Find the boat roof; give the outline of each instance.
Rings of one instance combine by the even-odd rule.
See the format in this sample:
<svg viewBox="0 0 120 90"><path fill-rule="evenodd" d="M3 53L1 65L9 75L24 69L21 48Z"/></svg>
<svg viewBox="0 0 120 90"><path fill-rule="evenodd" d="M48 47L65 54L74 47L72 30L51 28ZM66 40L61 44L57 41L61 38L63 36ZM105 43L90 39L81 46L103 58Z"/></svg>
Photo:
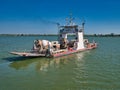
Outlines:
<svg viewBox="0 0 120 90"><path fill-rule="evenodd" d="M77 28L79 26L77 25L65 25L67 26L62 26L60 27L69 28Z"/></svg>

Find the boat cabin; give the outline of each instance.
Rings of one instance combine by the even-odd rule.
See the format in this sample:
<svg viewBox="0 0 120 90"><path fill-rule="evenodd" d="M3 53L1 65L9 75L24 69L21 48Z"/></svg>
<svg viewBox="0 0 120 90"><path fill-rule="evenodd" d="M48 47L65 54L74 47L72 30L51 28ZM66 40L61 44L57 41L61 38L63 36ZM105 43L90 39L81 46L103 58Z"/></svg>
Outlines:
<svg viewBox="0 0 120 90"><path fill-rule="evenodd" d="M58 40L60 44L60 48L63 49L65 49L69 47L70 45L70 47L73 46L75 50L82 49L84 48L84 40L83 36L84 24L82 24L82 27L79 26L72 23L72 21L70 21L70 23L64 26L59 26L59 35L58 33L59 37L58 35ZM73 41L68 41L68 37L67 39L68 34L75 34L75 40Z"/></svg>

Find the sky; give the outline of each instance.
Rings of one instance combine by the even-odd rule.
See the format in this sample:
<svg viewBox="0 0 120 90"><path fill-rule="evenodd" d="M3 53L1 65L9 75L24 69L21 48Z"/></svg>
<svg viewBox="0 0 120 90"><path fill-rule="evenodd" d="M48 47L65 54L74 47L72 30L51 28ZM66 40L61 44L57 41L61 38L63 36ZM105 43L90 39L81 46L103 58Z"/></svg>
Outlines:
<svg viewBox="0 0 120 90"><path fill-rule="evenodd" d="M76 24L81 24L81 23L84 17L85 21L85 33L88 34L106 34L111 33L120 34L120 0L0 0L0 34L45 34L56 34L58 31L57 25L53 22L58 22L62 25L65 25L66 23L65 19L70 16L69 15L71 12L74 18L75 18L74 21Z"/></svg>

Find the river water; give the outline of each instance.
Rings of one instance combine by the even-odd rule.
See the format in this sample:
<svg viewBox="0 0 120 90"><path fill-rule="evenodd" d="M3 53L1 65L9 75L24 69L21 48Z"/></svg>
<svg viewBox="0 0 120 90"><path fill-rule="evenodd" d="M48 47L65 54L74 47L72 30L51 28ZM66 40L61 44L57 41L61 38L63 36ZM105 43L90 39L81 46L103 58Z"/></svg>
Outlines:
<svg viewBox="0 0 120 90"><path fill-rule="evenodd" d="M91 40L94 39L97 43L98 41L98 48L93 50L89 51L82 52L70 55L57 58L28 58L20 57L9 54L10 51L28 51L32 48L33 42L33 40L38 39L42 39L55 40L58 38L55 36L0 36L0 90L120 90L120 37L89 37L87 38Z"/></svg>

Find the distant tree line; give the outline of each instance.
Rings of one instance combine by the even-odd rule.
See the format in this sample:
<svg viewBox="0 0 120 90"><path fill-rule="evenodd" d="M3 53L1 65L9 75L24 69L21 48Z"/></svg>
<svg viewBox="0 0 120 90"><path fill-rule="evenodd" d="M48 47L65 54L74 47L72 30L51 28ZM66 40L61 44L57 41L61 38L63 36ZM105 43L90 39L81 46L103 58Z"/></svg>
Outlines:
<svg viewBox="0 0 120 90"><path fill-rule="evenodd" d="M0 34L0 36L47 36L47 35L51 36L58 35L56 34Z"/></svg>
<svg viewBox="0 0 120 90"><path fill-rule="evenodd" d="M120 34L117 34L112 33L108 34L94 34L90 36L99 37L120 37Z"/></svg>
<svg viewBox="0 0 120 90"><path fill-rule="evenodd" d="M0 34L0 36L57 36L57 34ZM100 37L120 37L120 34L117 34L112 33L108 34L86 34L83 36L87 36ZM72 36L72 35L71 34L71 36Z"/></svg>

